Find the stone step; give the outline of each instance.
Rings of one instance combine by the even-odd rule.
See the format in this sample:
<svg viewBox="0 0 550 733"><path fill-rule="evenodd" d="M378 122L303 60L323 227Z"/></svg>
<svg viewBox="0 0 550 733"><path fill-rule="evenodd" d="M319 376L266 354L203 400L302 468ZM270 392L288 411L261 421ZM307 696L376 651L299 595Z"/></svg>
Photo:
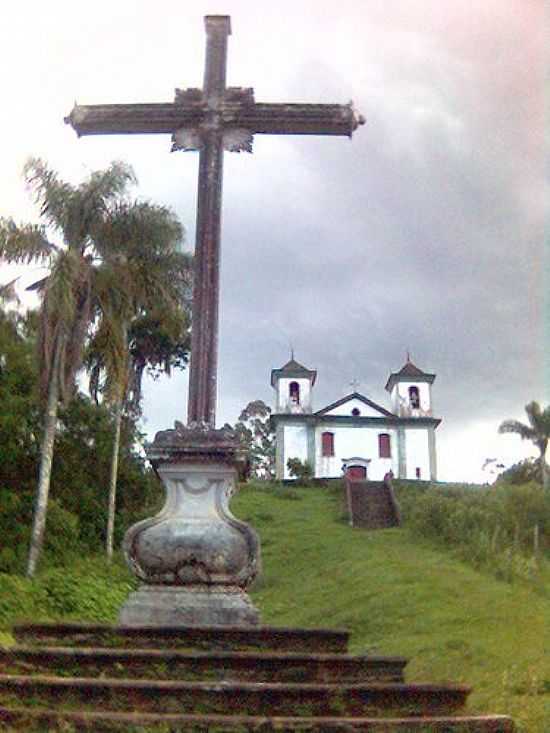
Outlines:
<svg viewBox="0 0 550 733"><path fill-rule="evenodd" d="M256 731L298 731L302 733L350 733L354 731L368 731L372 733L386 733L397 731L403 733L425 732L436 733L513 733L514 727L510 719L503 716L478 716L411 718L337 718L236 716L128 713L82 712L70 712L55 710L42 710L30 708L0 708L0 727L9 726L11 730L32 731L89 731L100 732L131 731L137 733L157 730L161 733L183 730L219 732L230 731L234 733Z"/></svg>
<svg viewBox="0 0 550 733"><path fill-rule="evenodd" d="M368 529L379 529L400 526L399 510L394 498L392 486L384 482L356 481L346 479L346 501L351 523L354 527L360 527Z"/></svg>
<svg viewBox="0 0 550 733"><path fill-rule="evenodd" d="M268 715L388 717L398 715L447 715L462 707L470 690L462 685L407 684L401 683L317 684L207 682L191 682L0 675L0 704L8 707L16 705L53 705L77 711L100 711L197 714Z"/></svg>
<svg viewBox="0 0 550 733"><path fill-rule="evenodd" d="M16 624L11 632L18 642L25 645L54 646L70 646L132 648L195 649L244 651L248 650L309 652L316 653L339 653L347 651L349 631L326 629L307 629L261 626L199 626L175 627L134 626L130 627L73 623L59 624Z"/></svg>
<svg viewBox="0 0 550 733"><path fill-rule="evenodd" d="M369 680L390 681L403 681L403 671L408 660L398 657L358 656L326 654L235 652L187 652L174 650L91 648L35 647L13 647L9 649L0 649L0 673L13 675L48 674L79 677L142 678L162 680L206 680L218 679L266 682L356 682Z"/></svg>

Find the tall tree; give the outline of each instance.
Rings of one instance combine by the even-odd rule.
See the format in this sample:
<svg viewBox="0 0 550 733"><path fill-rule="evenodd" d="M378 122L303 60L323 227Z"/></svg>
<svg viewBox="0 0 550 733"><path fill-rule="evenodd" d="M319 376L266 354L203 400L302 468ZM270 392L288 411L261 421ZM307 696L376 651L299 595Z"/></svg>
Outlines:
<svg viewBox="0 0 550 733"><path fill-rule="evenodd" d="M129 184L135 180L132 170L123 163L113 163L104 171L94 172L80 185L74 186L64 181L40 159L34 158L25 165L25 179L40 206L41 224L18 225L11 219L0 219L0 258L13 263L39 262L49 268L48 276L35 285L41 300L39 333L38 337L41 392L44 404L43 433L40 451L40 464L27 569L28 577L34 575L43 544L59 401L68 402L74 390L74 380L82 361L84 343L93 315L94 260L99 255L93 234L113 206L125 193ZM60 238L58 244L50 240L50 234Z"/></svg>
<svg viewBox="0 0 550 733"><path fill-rule="evenodd" d="M120 434L123 412L131 408L134 416L140 412L141 382L144 368L148 365L153 369L161 367L168 373L174 364L182 365L187 361L188 343L188 318L184 307L186 291L191 287L191 258L178 250L183 238L183 228L173 213L167 208L146 203L121 202L115 207L96 230L96 239L104 261L97 271L95 293L99 317L98 327L91 343L86 362L90 375L90 390L96 401L100 392L113 410L115 421L110 478L106 540L107 557L112 558ZM145 324L155 323L156 329L145 339Z"/></svg>
<svg viewBox="0 0 550 733"><path fill-rule="evenodd" d="M261 400L255 400L248 403L240 414L238 422L234 426L243 444L247 449L251 475L256 478L269 480L275 477L275 436L270 421L271 409Z"/></svg>
<svg viewBox="0 0 550 733"><path fill-rule="evenodd" d="M548 468L546 461L546 452L550 436L550 405L543 410L537 401L533 401L524 407L528 418L528 425L516 420L504 420L499 427L499 433L514 433L519 435L523 439L530 440L538 449L540 453L540 462L543 486L545 490L548 490L550 482Z"/></svg>

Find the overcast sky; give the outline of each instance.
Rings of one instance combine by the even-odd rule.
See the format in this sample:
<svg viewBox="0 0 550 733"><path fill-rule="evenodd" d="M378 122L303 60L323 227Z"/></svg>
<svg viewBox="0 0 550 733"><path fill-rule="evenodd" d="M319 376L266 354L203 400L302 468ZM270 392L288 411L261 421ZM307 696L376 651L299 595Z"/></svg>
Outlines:
<svg viewBox="0 0 550 733"><path fill-rule="evenodd" d="M543 51L544 9L542 0L383 0L232 2L102 1L10 2L4 3L0 37L3 107L0 142L0 213L24 222L37 216L22 182L21 170L28 155L39 155L73 182L119 158L132 164L140 182L135 194L174 207L186 228L189 248L193 247L198 154L170 152L169 136L104 136L79 139L63 121L77 99L80 104L171 101L175 89L202 85L205 37L202 17L207 13L231 14L233 35L229 39L228 85L254 87L257 101L353 103L368 121L352 138L255 136L254 154L225 154L222 236L222 280L218 422L234 422L246 402L260 398L271 404L270 370L288 361L291 343L300 362L319 371L314 397L317 410L351 391L350 382L358 379L360 392L387 407L386 376L402 366L408 349L416 366L438 375L433 388L435 414L444 419L437 432L440 475L443 480L480 480L483 459L494 456L508 463L532 452L515 437L495 433L502 418L523 418L523 406L533 398L546 404L549 396L543 361L545 340L543 242L547 193L543 165ZM149 436L186 416L186 375L147 385L144 412Z"/></svg>

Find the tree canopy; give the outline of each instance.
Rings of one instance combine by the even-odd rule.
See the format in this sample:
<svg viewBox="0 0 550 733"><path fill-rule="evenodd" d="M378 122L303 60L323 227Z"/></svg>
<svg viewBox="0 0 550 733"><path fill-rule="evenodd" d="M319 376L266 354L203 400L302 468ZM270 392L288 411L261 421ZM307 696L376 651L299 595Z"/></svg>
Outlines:
<svg viewBox="0 0 550 733"><path fill-rule="evenodd" d="M146 315L155 307L175 314L189 285L189 259L179 252L178 247L183 237L183 228L173 213L164 207L128 199L128 187L136 181L132 169L124 163L114 162L105 170L94 172L77 186L64 181L40 158L29 159L25 169L26 181L40 208L41 224L17 224L11 219L0 219L0 259L14 263L39 263L48 267L48 275L33 285L41 300L37 344L43 412L43 424L40 465L28 566L28 575L33 576L43 541L59 405L60 401L67 407L75 394L75 375L83 363L85 341L93 333L106 375L104 389L119 404L128 386L129 363L128 330L133 319Z"/></svg>

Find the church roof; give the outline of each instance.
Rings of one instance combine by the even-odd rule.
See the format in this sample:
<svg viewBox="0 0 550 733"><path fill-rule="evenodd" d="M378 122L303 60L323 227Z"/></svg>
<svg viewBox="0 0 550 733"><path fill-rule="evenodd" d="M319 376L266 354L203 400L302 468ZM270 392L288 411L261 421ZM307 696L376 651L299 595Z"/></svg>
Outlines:
<svg viewBox="0 0 550 733"><path fill-rule="evenodd" d="M369 406L387 417L395 417L397 416L358 392L353 392L320 410L314 413L315 416L322 416L339 406L353 399L356 399Z"/></svg>
<svg viewBox="0 0 550 733"><path fill-rule="evenodd" d="M306 378L311 380L311 384L314 386L317 374L316 370L309 370L298 362L292 357L282 368L272 370L271 375L271 384L274 388L276 385L276 380L283 378Z"/></svg>
<svg viewBox="0 0 550 733"><path fill-rule="evenodd" d="M431 383L435 380L436 375L424 372L415 365L408 359L404 366L397 372L391 373L386 384L385 389L390 392L395 383L401 381L415 381Z"/></svg>

